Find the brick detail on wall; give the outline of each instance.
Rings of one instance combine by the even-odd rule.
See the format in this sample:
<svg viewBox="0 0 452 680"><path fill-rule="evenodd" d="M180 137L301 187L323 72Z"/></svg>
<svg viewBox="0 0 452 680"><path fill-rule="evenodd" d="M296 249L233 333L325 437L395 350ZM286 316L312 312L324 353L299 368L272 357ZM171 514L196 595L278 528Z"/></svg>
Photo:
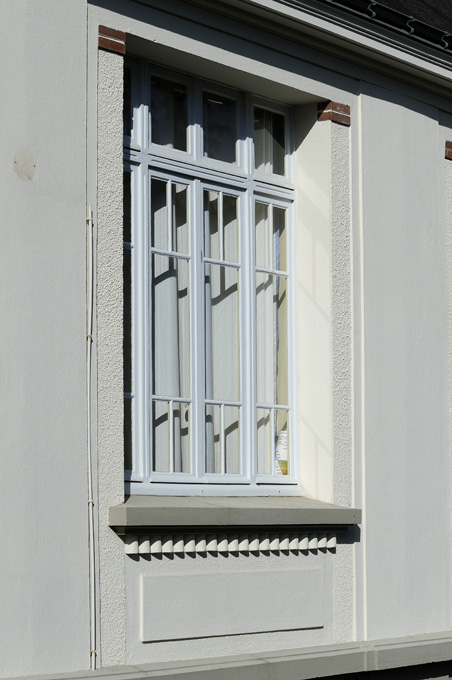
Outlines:
<svg viewBox="0 0 452 680"><path fill-rule="evenodd" d="M451 160L452 160L452 142L450 141L446 141L445 144L445 158Z"/></svg>
<svg viewBox="0 0 452 680"><path fill-rule="evenodd" d="M332 101L328 102L324 102L318 103L317 108L318 120L320 121L329 120L336 123L348 126L350 126L350 107L347 105Z"/></svg>
<svg viewBox="0 0 452 680"><path fill-rule="evenodd" d="M100 24L99 29L98 47L103 49L121 54L125 54L125 44L126 36L125 32L109 28Z"/></svg>

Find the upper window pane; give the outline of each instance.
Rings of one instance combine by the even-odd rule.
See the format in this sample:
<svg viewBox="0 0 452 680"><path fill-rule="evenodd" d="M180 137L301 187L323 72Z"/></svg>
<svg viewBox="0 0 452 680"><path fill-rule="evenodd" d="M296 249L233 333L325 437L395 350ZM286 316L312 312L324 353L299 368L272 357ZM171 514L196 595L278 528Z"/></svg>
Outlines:
<svg viewBox="0 0 452 680"><path fill-rule="evenodd" d="M158 249L172 252L173 251L189 254L189 228L187 211L188 205L186 186L173 182L167 182L159 179L151 178L151 246Z"/></svg>
<svg viewBox="0 0 452 680"><path fill-rule="evenodd" d="M203 99L204 146L204 155L214 159L231 163L236 163L236 149L237 127L236 119L237 115L236 110L236 101L215 93L203 92Z"/></svg>
<svg viewBox="0 0 452 680"><path fill-rule="evenodd" d="M281 175L285 175L285 119L283 115L260 108L256 107L254 110L254 137L255 169L261 171Z"/></svg>
<svg viewBox="0 0 452 680"><path fill-rule="evenodd" d="M151 139L152 143L184 151L187 151L187 133L188 115L186 86L178 84L153 75L151 79Z"/></svg>
<svg viewBox="0 0 452 680"><path fill-rule="evenodd" d="M238 238L237 197L213 191L204 191L204 228L205 256L209 258L235 263L239 261Z"/></svg>

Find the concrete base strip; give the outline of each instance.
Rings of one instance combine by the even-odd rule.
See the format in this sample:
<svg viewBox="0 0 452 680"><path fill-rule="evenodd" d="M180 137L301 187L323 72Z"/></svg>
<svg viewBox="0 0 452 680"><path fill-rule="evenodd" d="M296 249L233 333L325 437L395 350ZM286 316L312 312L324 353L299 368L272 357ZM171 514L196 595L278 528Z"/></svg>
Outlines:
<svg viewBox="0 0 452 680"><path fill-rule="evenodd" d="M183 661L103 668L93 672L85 671L47 675L27 676L36 680L92 680L97 677L110 680L138 680L146 678L180 680L276 680L308 680L315 678L378 670L384 670L452 660L452 631L441 633L307 648L287 650L265 654L250 654L227 657L218 657L193 661ZM23 680L17 677L13 680Z"/></svg>

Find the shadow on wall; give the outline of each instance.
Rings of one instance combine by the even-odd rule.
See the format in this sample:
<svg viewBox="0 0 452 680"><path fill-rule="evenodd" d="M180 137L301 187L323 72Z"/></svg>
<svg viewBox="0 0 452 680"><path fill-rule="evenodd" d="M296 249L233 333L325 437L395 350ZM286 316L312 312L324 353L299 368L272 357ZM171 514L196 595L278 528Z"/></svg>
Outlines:
<svg viewBox="0 0 452 680"><path fill-rule="evenodd" d="M445 680L452 677L452 661L445 661L447 662L434 663L402 668L393 669L382 671L371 671L343 676L344 680L437 680ZM333 680L339 676L330 676L323 679L326 680Z"/></svg>

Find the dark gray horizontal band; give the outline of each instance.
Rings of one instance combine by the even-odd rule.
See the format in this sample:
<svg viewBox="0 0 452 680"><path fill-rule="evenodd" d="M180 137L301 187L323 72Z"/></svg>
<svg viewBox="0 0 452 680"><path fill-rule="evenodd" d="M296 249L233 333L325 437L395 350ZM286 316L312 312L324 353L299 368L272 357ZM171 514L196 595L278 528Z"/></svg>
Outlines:
<svg viewBox="0 0 452 680"><path fill-rule="evenodd" d="M300 497L187 497L165 496L136 496L131 496L122 504L109 508L109 525L115 529L124 531L140 528L149 528L217 527L247 527L286 528L315 527L344 528L361 522L361 510L336 506Z"/></svg>

